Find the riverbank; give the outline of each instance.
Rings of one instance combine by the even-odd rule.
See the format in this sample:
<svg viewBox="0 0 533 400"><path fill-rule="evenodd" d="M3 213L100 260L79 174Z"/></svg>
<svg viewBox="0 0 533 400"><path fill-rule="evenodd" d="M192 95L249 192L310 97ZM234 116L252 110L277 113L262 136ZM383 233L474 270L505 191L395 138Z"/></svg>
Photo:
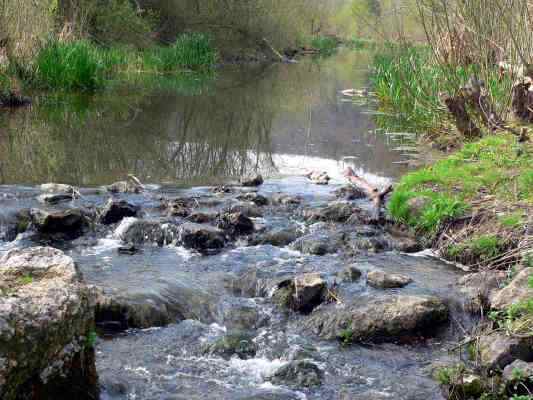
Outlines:
<svg viewBox="0 0 533 400"><path fill-rule="evenodd" d="M468 103L470 94L475 90L476 80L470 77L481 73L477 66L460 67L440 66L432 60L429 48L400 48L390 47L375 57L374 88L385 112L394 114L399 126L419 132L423 146L431 146L444 152L440 161L405 175L396 186L388 204L388 212L395 222L407 228L421 243L449 261L460 264L473 272L459 282L465 296L472 303L470 312L481 317L478 327L473 331L464 331L465 336L456 350L460 353L467 349L466 361L459 355L456 365L444 367L435 373L446 397L452 399L480 398L501 399L531 399L530 369L533 354L527 350L533 339L533 219L533 146L528 134L528 124L516 120L511 128L496 116L492 122L480 112L477 103ZM482 72L489 77L488 97L478 97L484 106L496 110L510 98L513 82L506 76L497 78L498 70L496 66ZM462 102L463 107L461 117L454 106Z"/></svg>

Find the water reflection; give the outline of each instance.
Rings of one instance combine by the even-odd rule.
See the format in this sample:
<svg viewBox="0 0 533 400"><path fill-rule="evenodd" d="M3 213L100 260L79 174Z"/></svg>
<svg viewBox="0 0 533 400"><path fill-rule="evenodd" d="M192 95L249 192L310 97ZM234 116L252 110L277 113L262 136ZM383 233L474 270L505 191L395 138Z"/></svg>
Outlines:
<svg viewBox="0 0 533 400"><path fill-rule="evenodd" d="M58 181L83 186L99 185L122 179L130 172L147 182L172 182L185 185L216 183L254 169L260 169L270 175L284 172L278 169L272 154L291 154L339 160L351 156L356 165L376 174L394 177L402 172L396 163L401 158L383 136L373 133L374 123L367 106L343 102L339 95L341 89L364 86L367 81L368 59L364 53L347 51L325 60L306 59L298 64L261 65L226 68L217 72L216 79L191 77L180 84L136 82L92 97L56 95L38 98L31 109L6 112L0 115L0 184L33 184L48 181Z"/></svg>

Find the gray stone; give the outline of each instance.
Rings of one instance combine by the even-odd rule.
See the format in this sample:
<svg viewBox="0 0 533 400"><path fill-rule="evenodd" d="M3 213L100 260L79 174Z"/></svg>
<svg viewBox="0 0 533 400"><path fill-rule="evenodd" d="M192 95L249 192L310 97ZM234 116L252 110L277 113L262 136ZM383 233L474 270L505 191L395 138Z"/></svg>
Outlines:
<svg viewBox="0 0 533 400"><path fill-rule="evenodd" d="M340 202L338 203L333 203L325 207L321 208L316 208L308 209L304 210L303 215L305 219L309 222L346 222L357 210L351 205L347 203Z"/></svg>
<svg viewBox="0 0 533 400"><path fill-rule="evenodd" d="M373 300L366 304L362 305L357 304L347 305L343 308L333 306L321 307L313 312L304 323L305 327L311 330L316 334L325 339L340 339L346 342L391 342L403 336L408 336L420 333L431 335L436 333L436 328L448 319L448 310L442 301L435 297L419 296L396 295L396 296Z"/></svg>
<svg viewBox="0 0 533 400"><path fill-rule="evenodd" d="M259 174L254 174L242 177L241 176L240 182L241 186L248 187L256 187L261 185L265 182L264 181L263 177Z"/></svg>
<svg viewBox="0 0 533 400"><path fill-rule="evenodd" d="M310 387L320 385L324 377L323 371L313 362L309 360L296 360L287 363L279 368L270 376L266 378L274 384L281 385L285 385L297 387Z"/></svg>
<svg viewBox="0 0 533 400"><path fill-rule="evenodd" d="M249 359L255 357L257 350L257 345L254 343L251 335L241 332L232 332L234 333L229 333L207 346L205 352L209 354L214 354L226 359L229 359L235 355L241 359Z"/></svg>
<svg viewBox="0 0 533 400"><path fill-rule="evenodd" d="M533 366L533 362L527 362L520 360L516 360L505 367L503 371L503 378L506 383L510 384L515 383L519 381L529 382L533 383Z"/></svg>
<svg viewBox="0 0 533 400"><path fill-rule="evenodd" d="M147 243L161 246L175 242L178 238L178 227L169 223L164 223L154 220L147 220L129 217L123 219L115 231L113 235L126 243L136 244L137 245Z"/></svg>
<svg viewBox="0 0 533 400"><path fill-rule="evenodd" d="M219 229L211 226L191 223L185 223L180 226L178 233L179 241L184 247L196 250L204 254L220 251L225 246L225 238L223 232Z"/></svg>
<svg viewBox="0 0 533 400"><path fill-rule="evenodd" d="M305 254L318 255L324 255L332 253L336 253L341 249L344 244L344 236L342 233L320 232L315 232L301 237L291 244L291 248Z"/></svg>
<svg viewBox="0 0 533 400"><path fill-rule="evenodd" d="M90 399L98 398L97 376L94 361L94 349L92 345L94 332L94 312L88 288L82 281L72 259L56 249L40 247L28 249L16 249L10 251L0 259L0 398L7 400L34 398L35 393L47 399L65 399L69 398Z"/></svg>
<svg viewBox="0 0 533 400"><path fill-rule="evenodd" d="M358 280L361 278L362 274L361 270L354 266L347 266L343 271L339 273L339 276L343 282L353 282Z"/></svg>
<svg viewBox="0 0 533 400"><path fill-rule="evenodd" d="M478 341L478 346L481 365L490 370L496 370L503 369L514 361L518 359L526 361L533 361L533 338L525 338L511 337L501 333L492 333L494 334L481 336Z"/></svg>
<svg viewBox="0 0 533 400"><path fill-rule="evenodd" d="M286 228L284 229L277 229L272 231L268 231L258 235L250 241L252 245L262 245L269 244L273 246L282 247L286 246L292 243L298 239L302 235L297 229L293 228Z"/></svg>
<svg viewBox="0 0 533 400"><path fill-rule="evenodd" d="M465 310L472 313L476 313L490 309L490 298L504 282L507 276L506 272L502 271L484 271L466 275L459 279L459 289L464 296L464 306Z"/></svg>
<svg viewBox="0 0 533 400"><path fill-rule="evenodd" d="M100 211L100 223L107 225L116 223L127 217L136 217L140 211L140 207L136 205L130 203L124 200L109 199L105 205Z"/></svg>
<svg viewBox="0 0 533 400"><path fill-rule="evenodd" d="M83 213L80 209L70 209L62 211L54 211L50 212L38 209L32 209L30 212L32 222L39 233L61 239L75 239L83 234L83 230L87 225L87 220Z"/></svg>
<svg viewBox="0 0 533 400"><path fill-rule="evenodd" d="M248 235L253 233L255 229L255 225L251 219L245 215L239 212L221 215L217 227L227 232L229 235L234 237L244 235Z"/></svg>
<svg viewBox="0 0 533 400"><path fill-rule="evenodd" d="M262 217L262 213L259 207L255 203L251 202L240 202L235 204L230 207L229 213L239 213L247 217L251 218L255 218Z"/></svg>
<svg viewBox="0 0 533 400"><path fill-rule="evenodd" d="M406 276L400 274L396 274L386 273L383 271L376 270L368 272L367 277L367 281L370 286L377 288L384 289L397 288L401 288L407 285L412 282L412 279Z"/></svg>
<svg viewBox="0 0 533 400"><path fill-rule="evenodd" d="M251 202L258 206L265 206L269 204L269 200L266 197L255 192L249 192L238 196L237 199L244 202Z"/></svg>
<svg viewBox="0 0 533 400"><path fill-rule="evenodd" d="M524 270L520 271L514 279L504 288L491 297L491 307L498 310L502 310L513 304L520 302L529 300L533 298L533 288L529 286L529 280L533 275L533 268L525 268Z"/></svg>

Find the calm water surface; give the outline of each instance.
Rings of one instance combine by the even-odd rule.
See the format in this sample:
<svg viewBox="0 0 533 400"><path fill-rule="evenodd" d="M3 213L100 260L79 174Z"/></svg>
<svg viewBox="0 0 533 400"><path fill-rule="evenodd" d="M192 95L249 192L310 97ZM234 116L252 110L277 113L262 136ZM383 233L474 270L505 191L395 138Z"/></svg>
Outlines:
<svg viewBox="0 0 533 400"><path fill-rule="evenodd" d="M358 106L340 94L342 89L367 87L370 55L362 52L341 51L337 56L322 60L307 58L296 64L261 65L223 68L207 79L190 76L183 82L154 82L115 88L94 96L41 95L36 98L33 106L29 109L0 113L0 184L36 184L46 182L62 182L83 186L101 185L123 179L129 172L146 182L158 183L169 182L186 186L219 183L253 169L259 169L269 177L284 176L319 167L341 169L343 161L348 161L370 173L395 178L405 171L400 143L383 134L376 134L370 104L363 100Z"/></svg>

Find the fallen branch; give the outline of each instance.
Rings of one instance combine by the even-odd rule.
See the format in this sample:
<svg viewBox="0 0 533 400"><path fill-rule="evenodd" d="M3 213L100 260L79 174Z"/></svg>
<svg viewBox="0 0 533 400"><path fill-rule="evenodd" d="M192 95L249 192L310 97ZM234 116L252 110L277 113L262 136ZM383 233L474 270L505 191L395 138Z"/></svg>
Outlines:
<svg viewBox="0 0 533 400"><path fill-rule="evenodd" d="M390 185L382 190L380 190L372 185L362 177L358 176L352 168L348 167L344 172L344 176L353 184L362 190L365 194L371 201L373 205L373 210L371 214L371 221L379 221L380 211L382 206L386 195L392 192L394 186Z"/></svg>

